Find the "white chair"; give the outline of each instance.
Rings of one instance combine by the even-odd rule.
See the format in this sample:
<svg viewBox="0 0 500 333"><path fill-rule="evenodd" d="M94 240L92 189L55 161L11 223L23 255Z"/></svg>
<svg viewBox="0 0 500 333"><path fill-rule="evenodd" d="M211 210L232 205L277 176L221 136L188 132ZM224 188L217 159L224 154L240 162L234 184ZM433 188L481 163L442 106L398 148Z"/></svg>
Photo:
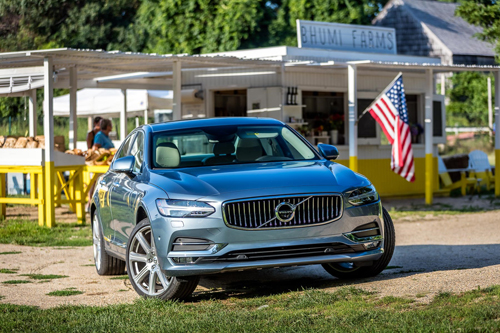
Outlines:
<svg viewBox="0 0 500 333"><path fill-rule="evenodd" d="M488 191L493 187L495 182L490 163L489 162L487 154L484 152L479 150L475 150L469 153L469 168L473 170L474 176L478 179L482 179L481 184L485 184Z"/></svg>

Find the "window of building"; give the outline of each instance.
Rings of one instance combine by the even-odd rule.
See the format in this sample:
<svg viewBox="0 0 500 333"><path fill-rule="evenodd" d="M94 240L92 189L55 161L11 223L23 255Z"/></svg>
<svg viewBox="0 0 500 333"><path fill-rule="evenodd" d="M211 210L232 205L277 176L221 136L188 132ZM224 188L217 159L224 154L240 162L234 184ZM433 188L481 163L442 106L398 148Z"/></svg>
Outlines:
<svg viewBox="0 0 500 333"><path fill-rule="evenodd" d="M302 104L305 105L303 114L304 116L304 121L308 123L312 131L317 132L320 128L328 133L332 130L338 130L338 144L345 144L345 110L344 93L334 92L302 91Z"/></svg>
<svg viewBox="0 0 500 333"><path fill-rule="evenodd" d="M379 125L371 115L367 114L361 118L358 124L358 144L380 144L384 145L389 143ZM412 143L423 143L423 111L419 111L420 105L420 95L414 94L407 94L406 97L408 117L412 135ZM375 99L377 97L370 98L363 96L363 98L358 99L358 118Z"/></svg>
<svg viewBox="0 0 500 333"><path fill-rule="evenodd" d="M216 117L230 117L247 116L247 92L244 88L243 90L236 90L214 91L214 109Z"/></svg>

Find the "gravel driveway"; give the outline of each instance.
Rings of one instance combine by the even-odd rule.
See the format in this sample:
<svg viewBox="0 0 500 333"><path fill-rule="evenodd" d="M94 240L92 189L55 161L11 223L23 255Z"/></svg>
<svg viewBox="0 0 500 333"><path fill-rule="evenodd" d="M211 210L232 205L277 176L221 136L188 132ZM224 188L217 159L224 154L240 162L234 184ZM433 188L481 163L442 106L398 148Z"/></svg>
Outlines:
<svg viewBox="0 0 500 333"><path fill-rule="evenodd" d="M437 293L447 291L458 292L500 284L500 211L491 211L482 213L446 215L414 221L396 221L397 247L389 268L376 278L353 281L341 281L330 276L319 265L222 274L203 277L193 296L192 301L211 298L244 297L312 287L330 290L346 285L378 292L382 296L390 295L415 297L422 302L429 301ZM92 266L92 248L42 248L0 244L0 252L21 251L19 254L0 254L0 269L19 269L15 274L0 274L0 302L41 306L46 308L64 304L104 305L118 303L131 302L138 297L126 280L98 276ZM35 273L64 275L68 277L46 281L18 275ZM81 290L83 294L72 296L47 296L48 291L65 290ZM2 284L8 280L28 280L26 284Z"/></svg>

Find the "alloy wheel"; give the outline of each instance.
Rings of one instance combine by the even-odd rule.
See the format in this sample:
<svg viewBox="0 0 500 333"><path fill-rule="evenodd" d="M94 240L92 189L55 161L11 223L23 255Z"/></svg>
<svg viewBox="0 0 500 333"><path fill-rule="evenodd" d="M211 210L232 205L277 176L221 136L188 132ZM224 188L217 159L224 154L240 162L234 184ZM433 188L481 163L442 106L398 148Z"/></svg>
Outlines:
<svg viewBox="0 0 500 333"><path fill-rule="evenodd" d="M151 227L148 225L138 230L131 242L128 259L128 267L131 277L139 289L145 294L151 296L156 296L162 294L169 287L171 280L161 271L156 252L154 238L151 231Z"/></svg>

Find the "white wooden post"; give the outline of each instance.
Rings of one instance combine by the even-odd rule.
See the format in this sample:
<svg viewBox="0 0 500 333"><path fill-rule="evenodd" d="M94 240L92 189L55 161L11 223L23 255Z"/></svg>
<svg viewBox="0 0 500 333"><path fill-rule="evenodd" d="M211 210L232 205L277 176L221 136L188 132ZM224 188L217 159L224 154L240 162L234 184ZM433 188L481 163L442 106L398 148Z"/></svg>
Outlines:
<svg viewBox="0 0 500 333"><path fill-rule="evenodd" d="M181 120L182 116L181 101L182 78L181 67L181 61L174 61L173 64L173 120Z"/></svg>
<svg viewBox="0 0 500 333"><path fill-rule="evenodd" d="M426 204L431 205L433 202L433 171L434 167L433 156L433 126L432 122L433 114L433 95L434 91L433 78L433 73L432 69L426 69L426 81L425 104L425 127L424 131L425 135L425 198Z"/></svg>
<svg viewBox="0 0 500 333"><path fill-rule="evenodd" d="M29 90L29 137L33 137L37 136L37 104L36 89Z"/></svg>
<svg viewBox="0 0 500 333"><path fill-rule="evenodd" d="M69 96L70 105L69 112L70 110L69 121L69 149L76 149L78 137L77 134L78 125L77 127L77 72L76 67L70 67L69 72L70 89Z"/></svg>
<svg viewBox="0 0 500 333"><path fill-rule="evenodd" d="M148 110L146 110L148 109L144 110L144 124L148 124Z"/></svg>
<svg viewBox="0 0 500 333"><path fill-rule="evenodd" d="M446 75L447 74L443 73L441 75L441 95L445 95L446 91Z"/></svg>
<svg viewBox="0 0 500 333"><path fill-rule="evenodd" d="M122 107L120 111L120 139L123 143L127 135L127 93L126 89L121 89L121 92L123 96L123 103Z"/></svg>
<svg viewBox="0 0 500 333"><path fill-rule="evenodd" d="M88 116L87 118L88 124L88 131L89 133L92 129L93 131L94 126L93 124L94 120L93 122L93 118L92 116Z"/></svg>
<svg viewBox="0 0 500 333"><path fill-rule="evenodd" d="M499 70L494 72L495 96L494 112L495 114L495 196L500 198L500 136L499 132L500 128L500 74Z"/></svg>
<svg viewBox="0 0 500 333"><path fill-rule="evenodd" d="M44 106L43 110L44 114L44 129L45 151L44 157L45 159L45 199L44 203L45 207L45 225L52 228L55 224L55 211L54 184L56 183L54 165L54 132L53 109L53 65L52 58L48 57L44 59Z"/></svg>
<svg viewBox="0 0 500 333"><path fill-rule="evenodd" d="M357 67L353 64L348 64L348 101L349 123L349 165L350 169L356 172L358 171L358 135L357 130L358 128L356 122L358 117L357 114Z"/></svg>
<svg viewBox="0 0 500 333"><path fill-rule="evenodd" d="M493 127L493 117L492 98L492 92L491 79L489 76L487 79L488 104L488 125L490 133L490 137L494 136L493 135L492 129Z"/></svg>

